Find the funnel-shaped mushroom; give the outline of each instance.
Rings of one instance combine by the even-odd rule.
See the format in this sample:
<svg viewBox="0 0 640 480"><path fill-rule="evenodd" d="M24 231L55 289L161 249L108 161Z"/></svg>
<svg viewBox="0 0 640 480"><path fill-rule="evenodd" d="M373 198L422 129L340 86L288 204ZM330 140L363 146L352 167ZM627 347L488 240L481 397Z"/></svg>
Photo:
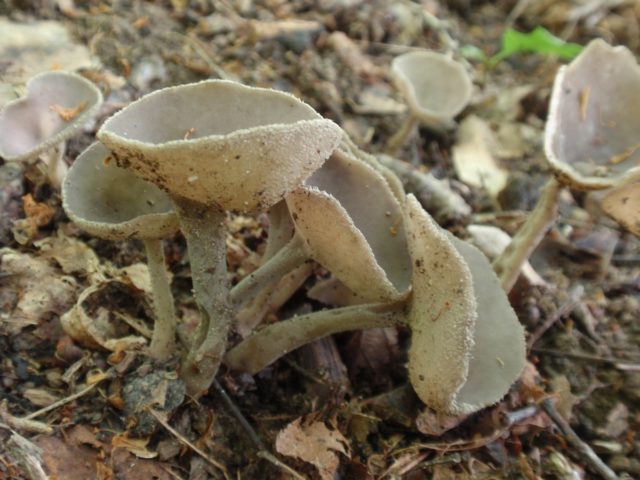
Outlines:
<svg viewBox="0 0 640 480"><path fill-rule="evenodd" d="M342 132L337 125L323 118L309 106L291 95L273 90L249 87L230 81L212 80L163 89L147 95L108 119L98 133L98 138L111 150L119 165L134 170L139 175L164 189L174 198L183 198L205 205L215 204L225 210L248 212L267 209L300 184L323 163L337 145Z"/></svg>
<svg viewBox="0 0 640 480"><path fill-rule="evenodd" d="M182 375L190 394L198 395L209 387L225 351L228 329L233 316L229 301L229 288L226 269L225 210L252 211L269 208L301 183L323 163L340 141L341 129L332 122L322 118L310 107L291 95L267 89L247 87L233 82L212 80L163 89L143 97L109 119L98 133L98 137L111 151L119 166L129 168L169 193L175 205L181 228L186 238L191 265L195 296L203 316L191 348L182 365Z"/></svg>
<svg viewBox="0 0 640 480"><path fill-rule="evenodd" d="M346 330L383 327L407 323L412 331L412 343L409 355L409 373L411 382L419 397L429 406L439 411L469 413L498 401L516 379L524 365L524 335L505 294L485 257L475 248L446 234L427 215L414 197L409 196L406 205L405 225L413 266L413 294L404 296L392 302L357 305L316 312L270 325L249 336L226 355L225 362L230 368L255 373L293 349L321 337Z"/></svg>
<svg viewBox="0 0 640 480"><path fill-rule="evenodd" d="M612 47L602 40L593 40L568 66L561 67L554 82L545 132L545 154L556 178L549 180L535 209L513 239L511 244L494 263L506 291L512 287L523 264L556 219L560 192L563 186L584 190L598 190L611 187L618 183L629 169L637 166L640 159L640 114L636 108L631 107L640 95L640 69L632 53L624 47Z"/></svg>
<svg viewBox="0 0 640 480"><path fill-rule="evenodd" d="M545 150L549 163L561 181L571 187L583 190L596 190L613 186L629 168L637 166L640 159L640 113L634 106L640 96L640 69L632 52L623 46L613 47L598 39L593 41L567 66L561 67L555 79L550 105L550 111L545 133Z"/></svg>
<svg viewBox="0 0 640 480"><path fill-rule="evenodd" d="M27 93L25 97L7 103L0 112L0 156L8 161L30 161L44 153L47 157L49 180L56 186L60 184L66 172L66 166L62 160L66 140L94 115L102 102L102 94L93 83L76 74L65 72L46 72L33 77L27 84Z"/></svg>
<svg viewBox="0 0 640 480"><path fill-rule="evenodd" d="M409 116L396 134L389 140L388 151L392 155L399 150L413 131L418 123L435 130L449 128L454 125L454 117L463 110L470 100L472 92L472 82L467 72L463 66L449 57L432 51L416 51L399 56L394 59L391 66L391 70L394 82L409 105Z"/></svg>
<svg viewBox="0 0 640 480"><path fill-rule="evenodd" d="M338 149L332 155L327 162L306 181L304 186L293 191L285 199L296 230L291 241L272 256L257 270L253 272L232 290L233 297L239 299L253 296L256 291L280 278L297 266L310 259L317 261L364 300L372 302L397 300L409 287L411 266L407 251L405 234L402 228L402 208L384 178L368 164ZM275 225L270 228L270 235L282 235L281 229L290 235L291 225L287 222L281 222L282 228Z"/></svg>
<svg viewBox="0 0 640 480"><path fill-rule="evenodd" d="M169 197L152 183L146 182L129 171L118 167L113 162L109 162L110 152L101 144L95 142L77 158L70 169L62 186L63 206L69 217L81 228L94 236L112 240L139 239L144 242L150 274L156 320L150 350L152 356L160 360L166 359L174 350L175 328L174 303L166 271L161 239L178 231L178 222Z"/></svg>
<svg viewBox="0 0 640 480"><path fill-rule="evenodd" d="M412 335L412 343L409 353L409 373L412 385L423 402L436 410L457 413L469 413L497 402L505 395L524 367L525 355L524 332L490 264L484 255L474 247L442 231L420 206L415 197L409 196L407 202L409 248L414 265L413 276L413 292L408 317Z"/></svg>
<svg viewBox="0 0 640 480"><path fill-rule="evenodd" d="M605 212L632 233L640 238L640 168L636 168L629 171L616 187L610 191L602 201L602 206Z"/></svg>

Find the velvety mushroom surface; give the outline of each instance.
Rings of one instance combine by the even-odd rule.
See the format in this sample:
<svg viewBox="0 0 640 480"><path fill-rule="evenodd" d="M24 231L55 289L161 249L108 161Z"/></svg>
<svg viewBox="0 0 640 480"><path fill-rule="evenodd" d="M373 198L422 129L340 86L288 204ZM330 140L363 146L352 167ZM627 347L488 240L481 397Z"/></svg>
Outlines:
<svg viewBox="0 0 640 480"><path fill-rule="evenodd" d="M174 196L181 197L203 204L216 204L224 209L245 212L268 208L301 183L323 163L339 142L342 134L340 128L329 120L324 119L309 106L289 94L268 89L249 87L229 81L209 80L202 82L163 89L147 95L107 120L97 136L112 151L119 165L135 170L142 177L154 183Z"/></svg>
<svg viewBox="0 0 640 480"><path fill-rule="evenodd" d="M6 104L0 113L0 157L10 161L28 160L66 140L92 116L102 102L102 95L95 85L79 75L66 72L45 72L34 77L28 82L26 96Z"/></svg>
<svg viewBox="0 0 640 480"><path fill-rule="evenodd" d="M574 188L585 189L598 189L612 187L630 167L637 166L640 159L640 113L634 106L640 96L640 69L632 52L623 46L613 47L598 39L591 42L576 59L559 70L554 84L545 136L545 149L548 160L563 182Z"/></svg>
<svg viewBox="0 0 640 480"><path fill-rule="evenodd" d="M341 151L337 150L323 166L306 181L306 185L288 195L287 200L297 231L305 240L310 251L310 256L327 268L352 290L369 301L380 301L396 299L410 287L411 266L407 251L405 232L402 226L402 209L383 177L367 164ZM344 239L338 244L334 243L336 238Z"/></svg>

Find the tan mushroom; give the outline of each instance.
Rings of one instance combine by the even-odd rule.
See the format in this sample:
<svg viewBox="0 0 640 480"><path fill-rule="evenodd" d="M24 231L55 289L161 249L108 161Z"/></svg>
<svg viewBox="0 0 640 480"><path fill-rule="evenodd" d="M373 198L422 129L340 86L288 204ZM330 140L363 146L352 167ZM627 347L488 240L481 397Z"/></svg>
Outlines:
<svg viewBox="0 0 640 480"><path fill-rule="evenodd" d="M226 355L225 363L231 368L254 374L293 349L318 338L342 331L408 324L412 332L412 343L409 354L409 370L410 380L419 397L429 406L439 411L457 413L469 413L496 402L504 396L523 368L525 357L524 333L489 263L480 251L444 232L427 215L414 197L409 196L405 205L405 225L412 264L412 295L405 295L391 302L356 305L316 312L269 325L249 336Z"/></svg>
<svg viewBox="0 0 640 480"><path fill-rule="evenodd" d="M25 97L7 103L0 112L0 156L7 161L31 161L43 155L48 166L48 178L55 187L61 184L67 169L63 161L66 140L81 128L96 112L102 102L102 94L94 84L77 74L57 71L42 73L32 78L27 84L27 93Z"/></svg>
<svg viewBox="0 0 640 480"><path fill-rule="evenodd" d="M269 235L278 239L279 246L287 236L292 239L274 254L270 255L260 268L249 275L231 291L238 309L242 306L239 302L244 298L251 298L258 292L298 266L312 259L321 264L343 283L365 301L392 301L401 297L409 287L411 268L402 221L402 207L384 178L369 165L337 148L325 164L308 179L303 186L286 195L286 206L280 205L276 224L270 226Z"/></svg>
<svg viewBox="0 0 640 480"><path fill-rule="evenodd" d="M612 47L602 40L596 38L569 65L561 67L554 82L544 140L546 157L555 175L544 187L537 205L505 251L494 263L504 288L509 291L515 282L522 266L548 230L556 221L560 193L565 186L581 190L599 190L609 188L621 182L627 170L637 166L640 159L640 140L637 133L640 129L640 115L636 108L630 108L640 94L640 69L633 54L624 47Z"/></svg>
<svg viewBox="0 0 640 480"><path fill-rule="evenodd" d="M572 188L583 190L595 190L612 187L630 167L636 166L640 160L640 115L636 109L631 107L640 96L640 69L631 50L621 46L613 47L602 40L596 39L589 43L579 56L568 65L560 68L554 83L545 135L545 148L547 159L562 183Z"/></svg>
<svg viewBox="0 0 640 480"><path fill-rule="evenodd" d="M387 148L389 154L394 155L403 145L419 124L432 129L438 130L449 129L455 125L454 117L464 109L470 100L472 92L472 82L465 68L459 63L447 56L433 51L415 51L397 57L392 61L391 70L394 82L409 105L409 115L397 133L389 140Z"/></svg>
<svg viewBox="0 0 640 480"><path fill-rule="evenodd" d="M131 104L106 121L97 136L111 151L119 166L129 169L168 192L174 204L188 246L195 296L202 314L202 319L189 352L182 365L181 374L191 395L197 395L206 391L214 378L225 350L228 331L233 315L230 303L226 266L225 229L226 210L249 212L269 208L300 184L323 163L340 141L341 129L332 122L322 118L310 107L291 95L267 89L249 87L229 81L210 80L163 89L152 93Z"/></svg>
<svg viewBox="0 0 640 480"><path fill-rule="evenodd" d="M77 158L70 169L62 186L63 206L67 214L78 226L92 235L111 240L139 239L144 242L152 287L155 322L150 350L151 356L159 360L166 360L175 350L175 330L174 303L166 270L164 255L161 239L170 236L178 230L178 222L168 195L149 182L143 180L125 169L117 167L110 159L109 151L99 143L94 143Z"/></svg>

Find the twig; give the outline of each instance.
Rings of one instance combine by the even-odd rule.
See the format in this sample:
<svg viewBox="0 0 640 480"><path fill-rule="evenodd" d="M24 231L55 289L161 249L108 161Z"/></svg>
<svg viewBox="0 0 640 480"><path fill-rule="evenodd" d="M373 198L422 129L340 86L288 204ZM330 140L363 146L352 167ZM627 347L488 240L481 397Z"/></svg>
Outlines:
<svg viewBox="0 0 640 480"><path fill-rule="evenodd" d="M548 316L545 320L529 337L527 343L527 351L530 351L535 343L541 338L544 333L563 317L567 315L572 311L576 304L575 300L570 300L559 307L553 314Z"/></svg>
<svg viewBox="0 0 640 480"><path fill-rule="evenodd" d="M242 427L246 432L253 443L257 446L259 450L264 450L265 448L262 440L255 430L249 423L240 410L229 396L224 389L216 379L214 379L213 386L233 415L238 421Z"/></svg>
<svg viewBox="0 0 640 480"><path fill-rule="evenodd" d="M57 401L48 406L34 412L22 418L25 420L30 420L40 416L59 407L77 399L85 395L98 386L100 382L96 382L86 387L82 390L76 393L64 398ZM109 378L105 376L104 379Z"/></svg>
<svg viewBox="0 0 640 480"><path fill-rule="evenodd" d="M613 470L604 463L597 455L588 444L581 440L568 423L557 411L549 398L542 401L541 406L545 412L556 425L566 438L569 443L575 448L575 453L606 480L618 480L618 478Z"/></svg>
<svg viewBox="0 0 640 480"><path fill-rule="evenodd" d="M149 407L148 411L161 425L181 442L190 448L210 464L221 471L227 480L231 480L226 467L210 457L203 451L183 436L177 431L171 427L162 414Z"/></svg>
<svg viewBox="0 0 640 480"><path fill-rule="evenodd" d="M247 433L251 440L259 450L257 456L270 462L277 467L282 469L298 480L306 480L305 478L290 467L276 458L272 453L267 450L262 440L255 430L250 424L236 405L216 379L214 379L213 384L215 390L221 397L223 401L240 424Z"/></svg>
<svg viewBox="0 0 640 480"><path fill-rule="evenodd" d="M634 363L630 363L626 360L612 357L604 357L590 354L559 351L551 349L532 347L530 351L537 353L546 354L558 357L564 357L593 362L597 362L608 363L622 370L635 370L640 368L640 365Z"/></svg>

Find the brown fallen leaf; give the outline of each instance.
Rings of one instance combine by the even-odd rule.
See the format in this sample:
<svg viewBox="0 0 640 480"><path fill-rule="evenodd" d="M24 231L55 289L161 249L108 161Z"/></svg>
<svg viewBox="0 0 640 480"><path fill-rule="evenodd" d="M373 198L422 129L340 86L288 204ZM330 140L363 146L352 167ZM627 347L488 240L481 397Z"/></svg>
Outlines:
<svg viewBox="0 0 640 480"><path fill-rule="evenodd" d="M125 434L114 435L111 441L111 445L115 448L123 448L137 457L147 459L153 458L157 456L157 453L149 450L146 447L149 442L149 438L130 438Z"/></svg>
<svg viewBox="0 0 640 480"><path fill-rule="evenodd" d="M29 325L37 325L50 313L60 314L69 308L72 304L76 295L77 287L76 281L71 277L63 275L53 267L44 259L3 247L0 251L0 269L4 275L2 282L3 304L11 306L8 314L0 320L0 328L6 329L9 334L16 334Z"/></svg>
<svg viewBox="0 0 640 480"><path fill-rule="evenodd" d="M300 459L315 466L323 480L333 480L340 463L338 452L350 457L350 449L347 439L337 430L331 430L321 421L313 421L307 424L302 417L295 420L278 433L276 440L276 449L278 453Z"/></svg>

